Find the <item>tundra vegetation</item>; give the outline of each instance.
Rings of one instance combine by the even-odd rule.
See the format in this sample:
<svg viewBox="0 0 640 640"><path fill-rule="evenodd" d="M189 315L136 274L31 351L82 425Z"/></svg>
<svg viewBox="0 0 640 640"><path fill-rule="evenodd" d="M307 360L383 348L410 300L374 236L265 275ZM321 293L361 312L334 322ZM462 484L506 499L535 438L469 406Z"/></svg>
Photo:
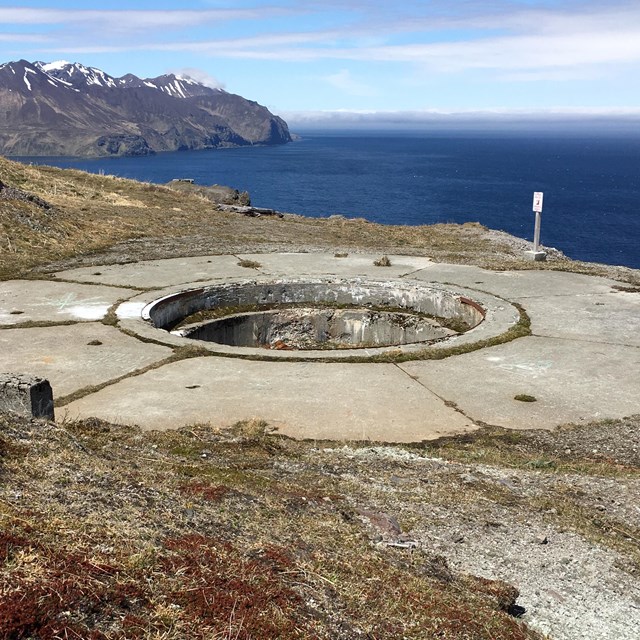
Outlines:
<svg viewBox="0 0 640 640"><path fill-rule="evenodd" d="M152 432L95 420L47 422L0 413L0 638L214 638L239 640L284 638L537 640L544 637L518 619L517 590L505 582L478 577L451 565L442 549L448 545L465 545L465 531L516 531L526 521L532 551L548 542L546 532L575 536L598 549L616 554L625 575L637 577L640 570L640 533L632 492L617 491L611 508L612 481L635 487L640 479L639 418L563 427L554 432L504 430L487 425L472 434L411 445L374 445L368 442L295 441L278 435L260 418L220 428L200 424L176 431ZM341 218L311 219L293 215L252 218L222 210L207 199L162 186L50 167L26 166L0 158L0 278L44 278L59 268L188 255L269 251L329 251L338 256L364 251L386 256L401 252L492 268L561 269L616 277L624 288L639 288L638 272L570 261L555 251L546 264L521 261L522 242L473 223L433 225L409 229Z"/></svg>

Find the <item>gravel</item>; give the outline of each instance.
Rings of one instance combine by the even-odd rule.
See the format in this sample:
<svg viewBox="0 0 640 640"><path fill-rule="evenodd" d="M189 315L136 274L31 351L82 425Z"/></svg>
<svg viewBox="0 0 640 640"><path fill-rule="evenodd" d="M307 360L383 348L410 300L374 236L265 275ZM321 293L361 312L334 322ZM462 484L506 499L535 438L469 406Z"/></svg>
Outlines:
<svg viewBox="0 0 640 640"><path fill-rule="evenodd" d="M395 447L379 447L323 449L323 453L345 465L344 479L350 483L362 483L362 492L369 491L367 509L380 511L402 523L412 524L402 534L402 542L414 541L418 547L445 557L451 569L511 583L521 592L517 603L526 609L522 619L531 627L555 640L638 640L640 627L640 569L637 552L640 541L640 487L638 445L640 434L640 416L581 426L569 426L552 432L524 431L514 449L546 456L565 463L595 462L621 472L610 475L567 473L551 468L547 470L455 462ZM397 542L387 536L383 544Z"/></svg>

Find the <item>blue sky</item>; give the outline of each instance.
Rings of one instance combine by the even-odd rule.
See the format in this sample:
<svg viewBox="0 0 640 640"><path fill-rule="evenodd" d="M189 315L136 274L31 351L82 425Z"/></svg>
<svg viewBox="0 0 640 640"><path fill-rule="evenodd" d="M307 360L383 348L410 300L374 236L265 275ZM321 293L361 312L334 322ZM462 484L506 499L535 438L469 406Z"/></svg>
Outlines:
<svg viewBox="0 0 640 640"><path fill-rule="evenodd" d="M346 120L371 114L388 119L415 119L454 113L463 118L478 112L510 117L526 114L640 115L640 0L554 0L200 0L188 2L152 1L23 0L22 4L0 1L0 62L19 59L51 61L62 59L100 68L115 77L130 72L142 77L153 77L169 71L184 73L255 100L291 121L302 122L337 116Z"/></svg>

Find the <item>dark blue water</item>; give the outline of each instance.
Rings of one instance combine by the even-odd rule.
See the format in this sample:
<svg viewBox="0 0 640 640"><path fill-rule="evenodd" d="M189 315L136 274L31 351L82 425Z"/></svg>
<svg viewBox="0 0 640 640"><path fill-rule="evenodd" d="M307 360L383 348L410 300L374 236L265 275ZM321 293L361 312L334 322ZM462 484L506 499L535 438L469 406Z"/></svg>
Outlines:
<svg viewBox="0 0 640 640"><path fill-rule="evenodd" d="M254 205L312 216L339 214L390 224L416 225L443 222L478 221L487 226L532 240L533 233L532 192L544 191L541 244L556 247L572 258L640 268L640 135L600 137L485 133L315 133L305 134L301 140L284 146L173 153L144 158L81 159L67 158L27 159L33 161L161 183L180 177L193 178L199 184L222 184L249 191Z"/></svg>

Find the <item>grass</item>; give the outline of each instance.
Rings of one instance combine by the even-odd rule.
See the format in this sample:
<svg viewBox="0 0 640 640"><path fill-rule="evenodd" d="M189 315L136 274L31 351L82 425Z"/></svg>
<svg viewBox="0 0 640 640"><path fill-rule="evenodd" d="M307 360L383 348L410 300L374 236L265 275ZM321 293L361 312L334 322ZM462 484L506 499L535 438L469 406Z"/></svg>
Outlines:
<svg viewBox="0 0 640 640"><path fill-rule="evenodd" d="M600 457L589 447L590 433L602 429L599 422L590 425L582 425L571 430L561 430L554 435L547 431L538 431L534 430L522 431L486 426L466 434L408 446L410 450L418 449L448 460L466 463L494 465L517 469L529 469L546 470L560 474L579 474L618 478L638 476L638 466L623 460L618 461ZM569 450L561 442L565 434L579 433L585 430L584 444L581 449L573 448Z"/></svg>
<svg viewBox="0 0 640 640"><path fill-rule="evenodd" d="M383 255L382 257L374 261L373 265L380 267L390 267L392 263L391 262L391 261L387 255Z"/></svg>
<svg viewBox="0 0 640 640"><path fill-rule="evenodd" d="M357 251L396 250L403 253L428 256L435 260L484 266L499 269L562 269L597 275L610 275L611 269L564 259L556 259L541 263L526 262L507 240L494 236L479 223L429 225L414 227L375 224L359 218L336 220L287 215L283 219L267 216L252 218L219 210L215 204L195 194L185 193L164 186L46 166L30 166L0 158L0 174L4 183L40 197L52 206L46 210L31 202L0 199L0 278L25 277L34 272L53 271L64 265L91 264L110 262L122 263L178 255L200 255L243 252L248 248L262 250L306 250L310 248L334 251L339 246L342 253ZM640 280L632 271L620 269L617 278L637 288Z"/></svg>
<svg viewBox="0 0 640 640"><path fill-rule="evenodd" d="M268 425L260 420L238 423L226 431L198 425L180 432L143 434L135 428L115 426L95 420L67 423L63 427L4 417L1 443L3 484L0 491L0 518L3 524L0 540L0 637L167 638L311 638L368 637L380 639L432 637L525 640L539 637L505 613L517 595L512 586L450 571L445 562L427 551L404 552L373 547L350 505L369 498L346 490L340 478L325 474L312 446L269 435ZM303 462L303 473L288 473Z"/></svg>
<svg viewBox="0 0 640 640"><path fill-rule="evenodd" d="M540 636L509 615L518 592L511 585L455 571L427 545L417 543L413 550L388 546L389 534L376 527L393 513L405 534L417 540L434 527L433 512L445 510L448 520L505 518L511 510L516 521L542 519L551 526L573 532L618 551L627 562L637 563L639 531L612 516L593 509L570 480L568 463L542 449L533 432L512 432L487 428L477 433L421 445L373 447L369 444L298 442L276 435L263 419L248 420L223 429L199 424L177 431L143 433L138 429L93 420L52 424L0 414L0 627L0 637L167 638L374 638L378 640L434 638L492 640L541 640ZM434 454L446 459L517 468L528 475L527 491L518 494L478 471L478 480L461 482L467 468L433 463ZM555 481L537 485L541 490L529 491L539 473ZM591 474L594 482L600 477L595 466L582 472ZM620 479L639 472L638 466L626 469ZM499 515L489 515L493 504Z"/></svg>
<svg viewBox="0 0 640 640"><path fill-rule="evenodd" d="M537 401L537 398L531 395L525 394L518 394L514 396L514 400L521 402L528 403L532 403Z"/></svg>
<svg viewBox="0 0 640 640"><path fill-rule="evenodd" d="M244 268L254 269L258 269L262 267L262 264L256 261L244 259L240 259L237 265Z"/></svg>

